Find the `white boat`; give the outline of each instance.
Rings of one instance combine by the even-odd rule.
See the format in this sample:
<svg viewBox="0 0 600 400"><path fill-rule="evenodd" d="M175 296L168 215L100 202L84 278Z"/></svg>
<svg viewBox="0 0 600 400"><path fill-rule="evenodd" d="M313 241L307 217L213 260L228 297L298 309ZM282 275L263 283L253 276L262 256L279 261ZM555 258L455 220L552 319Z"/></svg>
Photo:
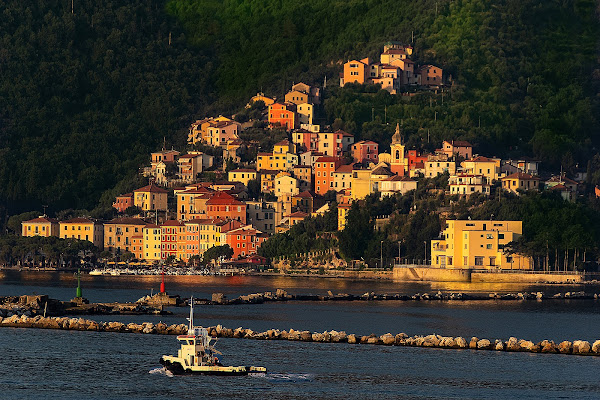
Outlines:
<svg viewBox="0 0 600 400"><path fill-rule="evenodd" d="M220 363L216 354L222 354L211 345L212 339L205 328L193 325L193 297L190 301L190 317L188 318L189 324L187 335L178 335L177 340L181 342L181 347L178 352L177 356L169 355L164 355L160 358L160 362L165 369L176 375L181 374L225 375L246 375L254 373L267 373L266 367L246 366L224 366Z"/></svg>

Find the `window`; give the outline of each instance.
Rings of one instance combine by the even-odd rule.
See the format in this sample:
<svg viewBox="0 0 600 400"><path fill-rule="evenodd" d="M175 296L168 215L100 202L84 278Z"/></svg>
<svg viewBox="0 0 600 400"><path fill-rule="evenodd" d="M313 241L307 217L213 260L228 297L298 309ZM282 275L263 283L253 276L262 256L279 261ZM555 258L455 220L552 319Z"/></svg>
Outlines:
<svg viewBox="0 0 600 400"><path fill-rule="evenodd" d="M499 233L498 235L498 239L504 239L504 234L503 233Z"/></svg>
<svg viewBox="0 0 600 400"><path fill-rule="evenodd" d="M487 244L486 247L486 249L492 249L493 245L491 244Z"/></svg>
<svg viewBox="0 0 600 400"><path fill-rule="evenodd" d="M475 265L478 266L483 266L483 261L484 257L482 257L476 256L475 259Z"/></svg>
<svg viewBox="0 0 600 400"><path fill-rule="evenodd" d="M493 239L493 234L488 233L487 235L486 233L486 239Z"/></svg>

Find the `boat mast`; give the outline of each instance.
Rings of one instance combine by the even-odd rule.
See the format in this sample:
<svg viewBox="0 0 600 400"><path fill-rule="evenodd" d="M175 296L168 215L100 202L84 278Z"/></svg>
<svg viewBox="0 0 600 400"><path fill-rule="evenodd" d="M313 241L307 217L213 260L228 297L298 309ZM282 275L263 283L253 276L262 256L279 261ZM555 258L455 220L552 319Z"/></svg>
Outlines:
<svg viewBox="0 0 600 400"><path fill-rule="evenodd" d="M188 319L189 322L188 335L191 335L193 331L194 327L193 320L193 295L190 299L190 316Z"/></svg>

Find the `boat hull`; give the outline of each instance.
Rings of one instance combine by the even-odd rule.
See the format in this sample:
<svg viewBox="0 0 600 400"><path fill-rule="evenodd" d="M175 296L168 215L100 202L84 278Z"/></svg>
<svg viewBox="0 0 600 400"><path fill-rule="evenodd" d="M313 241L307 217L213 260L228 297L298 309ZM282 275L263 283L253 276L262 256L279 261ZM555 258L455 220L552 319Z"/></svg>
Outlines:
<svg viewBox="0 0 600 400"><path fill-rule="evenodd" d="M166 358L164 356L160 358L160 362L164 367L168 371L175 375L184 375L188 374L205 375L228 376L244 376L249 374L262 373L266 373L267 371L265 367L243 366L198 366L194 365L190 366L183 366L179 360L174 360L170 357Z"/></svg>

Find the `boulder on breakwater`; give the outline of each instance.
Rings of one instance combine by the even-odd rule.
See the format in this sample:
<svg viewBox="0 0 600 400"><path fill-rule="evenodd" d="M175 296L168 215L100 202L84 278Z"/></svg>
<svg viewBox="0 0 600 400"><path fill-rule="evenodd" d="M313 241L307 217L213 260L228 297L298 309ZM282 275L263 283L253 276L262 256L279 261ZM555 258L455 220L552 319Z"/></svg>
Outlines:
<svg viewBox="0 0 600 400"><path fill-rule="evenodd" d="M554 341L546 340L536 343L532 341L511 337L507 341L473 337L468 341L462 337L451 337L434 334L409 336L404 333L395 334L389 333L380 336L375 334L365 335L348 334L343 331L337 331L311 332L307 330L300 331L292 329L287 330L270 329L264 332L256 332L251 329L240 327L232 329L219 325L206 328L209 334L214 337L241 338L259 340L281 340L323 343L342 343L367 345L403 346L454 349L470 349L474 351L510 351L536 353L600 356L600 339L592 343L582 340L564 341L556 345ZM0 318L0 327L11 327L51 329L129 333L147 334L178 335L186 334L188 327L184 324L176 324L168 325L162 322L155 323L147 322L141 323L99 322L82 318L30 316L13 314L15 315Z"/></svg>

